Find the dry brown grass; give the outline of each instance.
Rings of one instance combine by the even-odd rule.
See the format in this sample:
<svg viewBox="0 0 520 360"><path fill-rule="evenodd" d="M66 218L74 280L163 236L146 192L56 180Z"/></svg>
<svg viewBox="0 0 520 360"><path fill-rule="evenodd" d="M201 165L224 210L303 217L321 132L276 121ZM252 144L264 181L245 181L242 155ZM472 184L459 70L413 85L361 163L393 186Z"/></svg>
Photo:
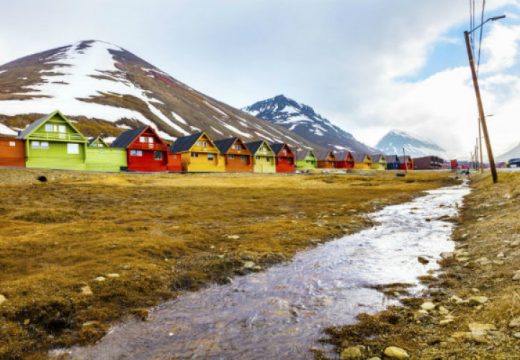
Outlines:
<svg viewBox="0 0 520 360"><path fill-rule="evenodd" d="M520 174L499 173L500 182L492 187L489 177L474 177L472 185L474 192L466 199L454 236L460 255L442 260L443 273L437 277L423 278L430 288L424 298L404 300L405 307L394 307L373 316L362 315L356 325L328 329L329 342L335 345L338 352L349 346L364 345L364 356L381 356L385 347L394 345L406 349L413 359L520 359L520 340L513 335L520 332L520 328L512 328L508 326L512 319L520 316L520 281L512 281L513 272L520 269ZM425 315L418 312L420 304L427 298L439 306L444 306L454 317L454 321L443 326L438 322L445 317L436 309ZM494 325L496 329L479 338L470 335L469 324L474 322ZM482 305L469 302L457 303L450 298L454 295L466 301L473 296L485 296L490 300Z"/></svg>
<svg viewBox="0 0 520 360"><path fill-rule="evenodd" d="M388 173L381 173L376 176L330 175L287 176L281 175L229 175L113 174L15 169L0 169L0 293L8 299L0 307L0 358L15 359L31 356L37 358L51 348L89 343L105 334L109 323L126 315L146 317L146 308L172 297L179 291L196 289L211 282L225 283L230 276L245 273L243 261L252 261L263 267L288 259L299 250L334 237L353 232L371 224L362 215L388 204L405 201L425 190L453 183L446 173L412 174L403 179ZM94 295L83 295L80 290L88 284ZM37 183L36 175L47 175L48 183ZM102 282L94 281L99 275L107 279ZM120 277L108 278L109 273L118 273Z"/></svg>

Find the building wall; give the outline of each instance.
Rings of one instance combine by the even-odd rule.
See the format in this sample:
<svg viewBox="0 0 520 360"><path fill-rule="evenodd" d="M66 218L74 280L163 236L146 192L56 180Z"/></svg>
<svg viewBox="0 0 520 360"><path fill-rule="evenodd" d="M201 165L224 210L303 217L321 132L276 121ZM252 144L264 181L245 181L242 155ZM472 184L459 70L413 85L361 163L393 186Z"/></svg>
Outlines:
<svg viewBox="0 0 520 360"><path fill-rule="evenodd" d="M354 169L364 170L368 170L371 169L371 163L364 163L366 162L360 163L356 162L355 164L354 162Z"/></svg>
<svg viewBox="0 0 520 360"><path fill-rule="evenodd" d="M87 147L86 158L86 170L93 171L104 171L117 172L121 170L121 167L127 167L127 153L126 149L118 148L105 148Z"/></svg>
<svg viewBox="0 0 520 360"><path fill-rule="evenodd" d="M128 169L129 171L146 172L167 172L167 151L158 151L162 154L162 158L159 160L154 159L154 150L139 150L142 152L142 156L131 155L132 149L127 149L127 157Z"/></svg>
<svg viewBox="0 0 520 360"><path fill-rule="evenodd" d="M189 152L182 153L182 163L183 171L190 172L225 172L225 160L223 156L216 153L211 153L191 151ZM197 156L193 158L192 154L197 154ZM208 156L213 157L213 159L209 159Z"/></svg>
<svg viewBox="0 0 520 360"><path fill-rule="evenodd" d="M372 163L371 168L375 170L386 170L387 166L386 162L379 162L377 163Z"/></svg>
<svg viewBox="0 0 520 360"><path fill-rule="evenodd" d="M320 168L335 168L335 162L333 161L327 160L317 161L317 167Z"/></svg>
<svg viewBox="0 0 520 360"><path fill-rule="evenodd" d="M33 148L33 142L39 142L41 147L42 140L26 140L26 157L27 155L26 167L31 168L71 169L72 170L86 170L85 155L85 143L62 142L44 141L44 142L48 143L48 148L44 149L40 148ZM77 144L78 154L70 154L68 151L68 144Z"/></svg>
<svg viewBox="0 0 520 360"><path fill-rule="evenodd" d="M24 141L14 139L10 138L0 138L0 166L8 166L25 167L25 146Z"/></svg>
<svg viewBox="0 0 520 360"><path fill-rule="evenodd" d="M341 169L353 169L354 167L354 161L352 160L342 160L336 162L335 167Z"/></svg>
<svg viewBox="0 0 520 360"><path fill-rule="evenodd" d="M168 153L168 157L167 170L170 172L181 172L183 171L182 164L182 158L181 154L172 154Z"/></svg>
<svg viewBox="0 0 520 360"><path fill-rule="evenodd" d="M276 172L283 173L291 173L295 171L295 167L294 160L292 157L276 157Z"/></svg>
<svg viewBox="0 0 520 360"><path fill-rule="evenodd" d="M276 171L275 159L274 156L269 156L259 155L257 156L253 156L253 171L256 173L275 173Z"/></svg>
<svg viewBox="0 0 520 360"><path fill-rule="evenodd" d="M296 169L301 170L308 170L315 169L317 165L316 159L311 156L307 156L304 160L297 160L296 163Z"/></svg>
<svg viewBox="0 0 520 360"><path fill-rule="evenodd" d="M247 155L228 154L224 156L225 158L225 172L253 172L253 166L251 156Z"/></svg>

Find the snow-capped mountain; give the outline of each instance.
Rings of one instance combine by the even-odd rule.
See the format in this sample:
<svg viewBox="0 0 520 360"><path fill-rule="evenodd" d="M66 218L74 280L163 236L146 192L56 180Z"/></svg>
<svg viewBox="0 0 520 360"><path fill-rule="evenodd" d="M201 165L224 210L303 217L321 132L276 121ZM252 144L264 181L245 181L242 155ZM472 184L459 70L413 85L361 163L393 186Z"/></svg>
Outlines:
<svg viewBox="0 0 520 360"><path fill-rule="evenodd" d="M313 108L307 105L299 103L283 95L279 95L272 98L257 102L242 109L260 119L267 120L274 124L282 126L294 132L309 141L328 149L343 150L348 150L371 153L378 151L358 141L349 133L334 125L328 120L315 112Z"/></svg>
<svg viewBox="0 0 520 360"><path fill-rule="evenodd" d="M502 162L506 162L511 159L516 158L520 158L520 142L519 144L515 146L515 147L503 154L497 157L497 161Z"/></svg>
<svg viewBox="0 0 520 360"><path fill-rule="evenodd" d="M428 140L410 134L403 131L393 130L386 134L383 138L380 139L375 147L385 154L390 155L397 155L402 156L404 147L406 155L414 157L419 157L432 155L441 157L445 159L448 158L444 150L439 146Z"/></svg>
<svg viewBox="0 0 520 360"><path fill-rule="evenodd" d="M178 81L164 72L121 47L101 41L83 41L24 57L0 66L0 134L13 135L36 119L57 109L75 121L79 129L87 136L115 136L126 129L150 124L167 140L202 130L215 139L238 135L246 141L263 139L274 142L285 142L292 145L316 146L284 128L259 119L205 95Z"/></svg>

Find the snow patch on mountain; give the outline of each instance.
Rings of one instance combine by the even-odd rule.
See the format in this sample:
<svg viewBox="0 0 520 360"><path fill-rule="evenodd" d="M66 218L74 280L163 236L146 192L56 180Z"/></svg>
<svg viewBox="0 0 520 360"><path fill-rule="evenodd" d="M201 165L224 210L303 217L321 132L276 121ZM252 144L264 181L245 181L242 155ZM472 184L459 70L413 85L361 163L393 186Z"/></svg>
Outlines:
<svg viewBox="0 0 520 360"><path fill-rule="evenodd" d="M377 143L376 148L385 154L390 155L403 155L403 148L407 156L418 157L433 155L446 159L448 157L445 150L430 140L420 136L415 135L399 130L393 130L389 132Z"/></svg>

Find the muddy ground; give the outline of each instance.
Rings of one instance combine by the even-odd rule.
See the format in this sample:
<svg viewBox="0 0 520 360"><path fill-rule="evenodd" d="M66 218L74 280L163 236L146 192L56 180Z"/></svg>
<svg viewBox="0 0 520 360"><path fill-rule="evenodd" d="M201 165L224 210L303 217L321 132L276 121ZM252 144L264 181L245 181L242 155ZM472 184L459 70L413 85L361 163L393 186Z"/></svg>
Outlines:
<svg viewBox="0 0 520 360"><path fill-rule="evenodd" d="M474 191L467 197L459 218L453 220L458 223L454 234L456 252L443 255L442 272L421 279L429 288L422 298L403 299L404 306L391 308L373 316L362 314L355 325L331 328L327 330L328 337L323 341L335 345L336 352L343 359L387 358L384 354L388 347L394 346L403 358L420 359L520 359L520 174L501 173L499 183L493 186L489 177L475 176L471 185ZM385 289L390 296L400 287L398 283ZM316 359L328 358L323 354L317 354Z"/></svg>
<svg viewBox="0 0 520 360"><path fill-rule="evenodd" d="M112 322L126 316L146 318L148 308L173 297L181 291L197 289L209 283L225 283L232 276L260 270L272 264L288 260L298 251L335 237L354 232L372 224L363 215L389 204L407 201L425 190L453 184L449 173L416 173L400 179L390 172L355 175L232 175L112 174L16 169L0 169L0 348L0 359L45 358L49 349L94 342L104 335ZM37 175L46 175L49 181L43 183L36 180Z"/></svg>

